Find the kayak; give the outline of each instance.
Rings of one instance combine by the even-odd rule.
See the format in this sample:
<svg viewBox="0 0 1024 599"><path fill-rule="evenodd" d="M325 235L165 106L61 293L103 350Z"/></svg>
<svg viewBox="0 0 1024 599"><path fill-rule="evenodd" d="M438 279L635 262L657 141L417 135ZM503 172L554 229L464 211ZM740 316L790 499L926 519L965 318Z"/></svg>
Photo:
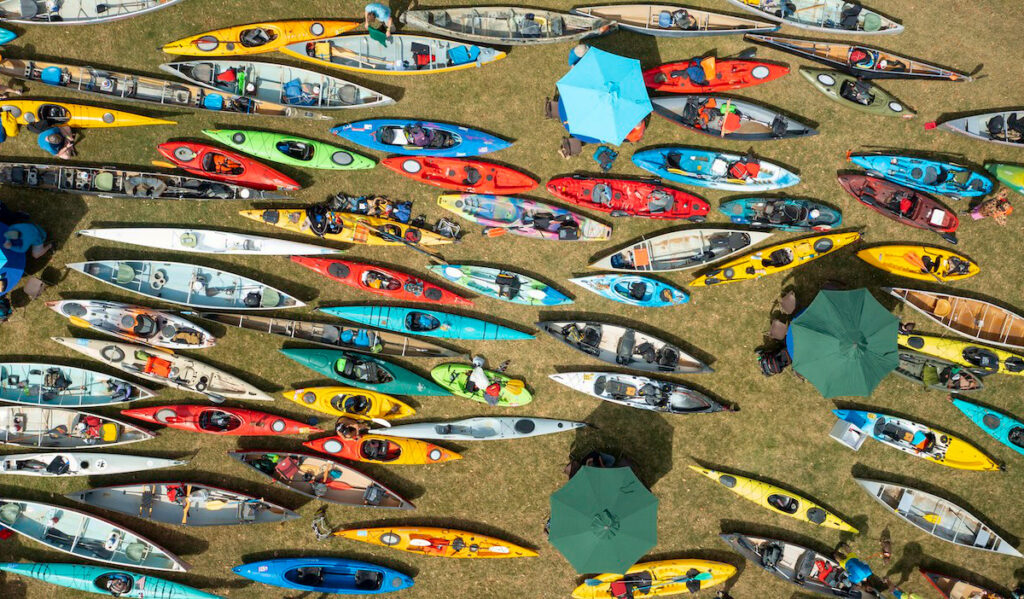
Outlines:
<svg viewBox="0 0 1024 599"><path fill-rule="evenodd" d="M866 113L881 116L892 116L907 119L915 117L917 113L890 93L873 83L850 74L828 69L821 69L801 66L798 72L816 89L832 100L844 106Z"/></svg>
<svg viewBox="0 0 1024 599"><path fill-rule="evenodd" d="M143 260L103 260L67 264L68 268L118 288L160 301L202 308L245 310L263 310L301 307L305 304L284 292L254 280L236 274L191 264Z"/></svg>
<svg viewBox="0 0 1024 599"><path fill-rule="evenodd" d="M920 384L926 388L946 393L954 392L961 393L972 393L980 390L984 387L981 376L966 367L938 358L914 351L902 350L898 353L898 366L893 372L897 375Z"/></svg>
<svg viewBox="0 0 1024 599"><path fill-rule="evenodd" d="M406 369L376 357L337 350L319 349L295 349L287 348L279 351L287 357L310 369L328 377L356 387L387 394L426 396L448 396L449 392L420 376Z"/></svg>
<svg viewBox="0 0 1024 599"><path fill-rule="evenodd" d="M249 383L233 375L188 357L163 350L134 344L79 338L66 338L54 337L53 340L71 349L137 377L186 391L202 394L215 401L222 401L226 398L269 401L273 398Z"/></svg>
<svg viewBox="0 0 1024 599"><path fill-rule="evenodd" d="M1024 111L1016 110L1004 110L970 115L938 123L938 127L979 140L1019 147L1024 143ZM926 129L934 127L935 123L925 124Z"/></svg>
<svg viewBox="0 0 1024 599"><path fill-rule="evenodd" d="M61 300L46 302L47 306L56 313L69 319L72 325L105 333L121 340L169 349L201 349L211 347L216 344L216 339L211 333L176 314L144 307L102 300Z"/></svg>
<svg viewBox="0 0 1024 599"><path fill-rule="evenodd" d="M302 186L297 181L278 171L246 156L204 143L177 141L161 143L156 149L176 166L190 173L210 179L263 190L299 190Z"/></svg>
<svg viewBox="0 0 1024 599"><path fill-rule="evenodd" d="M460 420L441 422L423 422L399 425L376 430L379 435L412 439L441 440L459 442L519 439L570 431L585 427L586 423L543 418L521 417L475 417Z"/></svg>
<svg viewBox="0 0 1024 599"><path fill-rule="evenodd" d="M771 511L802 521L823 527L856 534L858 530L821 506L808 499L771 484L755 479L701 467L690 465L689 468L717 482L739 496Z"/></svg>
<svg viewBox="0 0 1024 599"><path fill-rule="evenodd" d="M958 243L955 233L960 223L956 214L938 201L925 193L882 179L866 175L845 173L838 176L839 183L848 193L869 208L895 221L915 228L933 231L945 240L954 244Z"/></svg>
<svg viewBox="0 0 1024 599"><path fill-rule="evenodd" d="M528 276L511 271L497 268L469 265L447 264L443 265L433 264L427 266L428 269L457 285L491 298L517 304L537 306L541 305L548 306L571 304L572 300L557 289Z"/></svg>
<svg viewBox="0 0 1024 599"><path fill-rule="evenodd" d="M439 528L414 526L351 529L338 531L334 535L348 539L422 555L455 558L503 558L536 557L537 553L529 549L496 538L465 531Z"/></svg>
<svg viewBox="0 0 1024 599"><path fill-rule="evenodd" d="M961 398L953 397L952 401L955 407L961 411L975 424L985 432L1003 444L1013 449L1019 453L1024 454L1024 423L1013 417Z"/></svg>
<svg viewBox="0 0 1024 599"><path fill-rule="evenodd" d="M951 282L963 280L977 274L980 269L978 265L965 256L946 249L928 246L902 245L883 245L861 250L856 256L870 265L892 274L924 281L937 282Z"/></svg>
<svg viewBox="0 0 1024 599"><path fill-rule="evenodd" d="M375 160L324 142L282 133L250 130L209 129L203 131L204 135L247 154L277 163L295 167L329 170L353 170L372 169L375 165Z"/></svg>
<svg viewBox="0 0 1024 599"><path fill-rule="evenodd" d="M381 419L388 420L404 418L415 414L415 410L410 406L388 395L354 387L332 386L302 388L281 392L285 398L305 407L335 417L347 417L359 420L368 420Z"/></svg>
<svg viewBox="0 0 1024 599"><path fill-rule="evenodd" d="M645 85L652 90L664 92L692 94L716 93L749 87L777 79L789 73L789 66L762 61L735 59L716 59L713 55L664 64L644 71L643 76ZM703 76L695 82L691 77L690 69L703 71Z"/></svg>
<svg viewBox="0 0 1024 599"><path fill-rule="evenodd" d="M500 45L532 45L575 41L612 32L616 29L615 23L607 19L574 13L570 14L549 10L511 6L481 6L460 8L409 10L401 13L399 19L402 24L434 34L468 41L490 43Z"/></svg>
<svg viewBox="0 0 1024 599"><path fill-rule="evenodd" d="M223 599L219 596L204 592L194 588L147 574L143 575L127 571L86 565L65 563L10 563L0 563L0 570L16 575L32 578L53 585L72 589L85 593L92 593L111 596L108 586L111 582L127 583L128 591L116 595L124 599Z"/></svg>
<svg viewBox="0 0 1024 599"><path fill-rule="evenodd" d="M0 400L10 403L48 407L86 407L99 406L151 398L155 394L145 387L118 377L78 367L49 363L15 362L0 362Z"/></svg>
<svg viewBox="0 0 1024 599"><path fill-rule="evenodd" d="M676 5L643 3L632 4L580 7L572 9L573 13L603 18L616 22L619 28L637 33L661 37L702 37L716 35L754 33L766 33L778 30L779 26L775 24L717 12L686 7L681 21L674 17L684 7ZM693 18L692 24L686 17Z"/></svg>
<svg viewBox="0 0 1024 599"><path fill-rule="evenodd" d="M79 230L76 235L178 252L229 255L281 255L294 256L336 254L339 250L326 247L274 238L208 229L144 227L108 228Z"/></svg>
<svg viewBox="0 0 1024 599"><path fill-rule="evenodd" d="M155 437L153 433L122 421L70 409L17 406L0 406L0 443L24 447L69 449L106 447L148 440Z"/></svg>
<svg viewBox="0 0 1024 599"><path fill-rule="evenodd" d="M714 370L695 357L685 352L678 347L656 337L634 329L608 323L561 321L543 321L537 323L538 328L567 345L599 360L621 367L648 372L689 374L710 373Z"/></svg>
<svg viewBox="0 0 1024 599"><path fill-rule="evenodd" d="M641 275L619 274L601 274L583 277L569 278L568 280L600 296L617 302L639 307L665 307L689 303L690 295L683 290L655 279Z"/></svg>
<svg viewBox="0 0 1024 599"><path fill-rule="evenodd" d="M827 33L850 35L856 34L865 35L896 34L904 31L902 25L876 12L869 10L858 4L851 4L843 0L789 0L785 8L780 11L780 5L774 0L728 0L733 4L764 18L803 29Z"/></svg>
<svg viewBox="0 0 1024 599"><path fill-rule="evenodd" d="M6 100L0 100L0 110L7 112L16 119L17 124L25 125L44 120L55 126L64 125L74 128L106 128L163 125L175 125L174 121L159 119L113 109L63 102L35 100Z"/></svg>
<svg viewBox="0 0 1024 599"><path fill-rule="evenodd" d="M347 439L337 436L326 437L303 443L309 449L351 461L395 465L421 465L447 462L462 459L461 455L457 453L427 442L414 439L392 439L377 435L362 435L357 439Z"/></svg>
<svg viewBox="0 0 1024 599"><path fill-rule="evenodd" d="M352 122L331 129L332 133L348 141L377 151L395 154L440 157L457 157L474 156L499 151L513 144L489 134L463 126L445 123L404 119L387 119L383 118Z"/></svg>
<svg viewBox="0 0 1024 599"><path fill-rule="evenodd" d="M677 383L639 376L607 372L584 371L553 374L549 375L551 379L570 388L608 402L628 407L670 414L690 414L729 411L727 407L700 392Z"/></svg>
<svg viewBox="0 0 1024 599"><path fill-rule="evenodd" d="M132 418L190 432L234 436L302 435L321 431L316 426L264 412L248 409L220 406L216 407L178 404L121 410L121 414Z"/></svg>
<svg viewBox="0 0 1024 599"><path fill-rule="evenodd" d="M651 237L629 245L590 264L588 268L596 268L627 272L668 272L689 269L724 259L761 242L771 236L772 232L747 231L727 229L708 229L698 228L665 233Z"/></svg>
<svg viewBox="0 0 1024 599"><path fill-rule="evenodd" d="M504 59L507 53L490 48L449 40L409 34L394 34L384 46L367 34L334 37L310 43L293 43L281 49L284 54L322 66L370 74L408 75L442 73L478 67Z"/></svg>
<svg viewBox="0 0 1024 599"><path fill-rule="evenodd" d="M431 370L431 376L436 383L454 395L492 406L503 407L517 407L533 402L533 395L526 387L523 380L510 377L500 372L482 369L476 370L471 365L454 363L439 364ZM476 376L481 371L483 375L482 379Z"/></svg>
<svg viewBox="0 0 1024 599"><path fill-rule="evenodd" d="M213 486L179 481L100 487L65 495L70 499L98 508L165 524L185 526L215 526L285 522L300 517L297 513L263 499Z"/></svg>
<svg viewBox="0 0 1024 599"><path fill-rule="evenodd" d="M969 341L916 334L899 334L898 339L899 346L910 349L973 369L985 374L997 373L1024 376L1024 354Z"/></svg>
<svg viewBox="0 0 1024 599"><path fill-rule="evenodd" d="M723 583L736 574L737 570L733 565L712 561L697 559L675 559L661 561L643 562L632 566L623 574L598 574L588 579L573 590L572 597L576 599L617 599L624 596L624 592L630 595L634 592L645 597L659 597L673 595L694 593Z"/></svg>
<svg viewBox="0 0 1024 599"><path fill-rule="evenodd" d="M260 450L228 452L234 459L279 483L290 490L325 502L354 507L367 507L408 510L415 506L374 479L348 466L333 460L308 454L292 452L273 452Z"/></svg>
<svg viewBox="0 0 1024 599"><path fill-rule="evenodd" d="M900 184L927 192L934 193L956 199L967 197L981 197L993 192L993 182L980 173L968 167L949 162L936 161L904 155L862 154L848 157L852 162L869 171L869 173Z"/></svg>
<svg viewBox="0 0 1024 599"><path fill-rule="evenodd" d="M1012 189L1018 193L1024 194L1024 166L998 163L989 163L985 165L985 169L990 173L1001 183Z"/></svg>
<svg viewBox="0 0 1024 599"><path fill-rule="evenodd" d="M969 599L973 598L984 599L1000 599L1001 595L995 592L958 578L920 569L921 573L936 590L942 595L943 599Z"/></svg>
<svg viewBox="0 0 1024 599"><path fill-rule="evenodd" d="M313 258L295 255L291 257L291 261L345 285L398 301L434 303L438 304L472 306L473 301L412 275L394 269L341 259Z"/></svg>
<svg viewBox="0 0 1024 599"><path fill-rule="evenodd" d="M735 551L760 568L811 593L833 597L852 599L860 599L865 596L860 590L856 589L843 568L831 557L795 543L771 538L739 534L721 534L720 538Z"/></svg>
<svg viewBox="0 0 1024 599"><path fill-rule="evenodd" d="M393 569L375 564L350 559L319 556L321 557L279 558L240 565L231 569L235 574L266 585L315 593L329 593L351 595L365 595L399 591L413 586L413 579Z"/></svg>
<svg viewBox="0 0 1024 599"><path fill-rule="evenodd" d="M0 456L0 474L46 477L98 476L132 473L187 465L187 461L133 455L84 452L53 452L51 453L24 453Z"/></svg>
<svg viewBox="0 0 1024 599"><path fill-rule="evenodd" d="M723 202L719 207L719 211L730 218L731 223L760 227L764 227L784 231L808 232L813 231L823 232L838 227L842 222L842 215L840 211L818 202L798 198L784 197L761 197L757 198L742 198Z"/></svg>
<svg viewBox="0 0 1024 599"><path fill-rule="evenodd" d="M55 25L74 25L103 23L141 15L174 5L182 0L66 0L56 5L46 5L45 9L35 2L25 2L21 0L1 0L0 10L4 15L3 20L11 23Z"/></svg>
<svg viewBox="0 0 1024 599"><path fill-rule="evenodd" d="M439 206L460 217L484 227L484 234L492 235L497 231L533 238L560 241L605 241L611 236L611 227L575 212L533 200L513 197L475 194L442 194L437 201Z"/></svg>
<svg viewBox="0 0 1024 599"><path fill-rule="evenodd" d="M535 338L532 333L527 333L508 327L476 318L434 310L427 310L375 304L320 308L318 310L333 316L377 328L404 333L455 340L522 340Z"/></svg>
<svg viewBox="0 0 1024 599"><path fill-rule="evenodd" d="M1019 350L1024 350L1024 318L1010 310L985 301L950 294L902 288L881 288L897 299L944 327L959 334L981 342L994 344Z"/></svg>
<svg viewBox="0 0 1024 599"><path fill-rule="evenodd" d="M656 97L651 100L654 113L691 131L722 139L742 141L763 141L800 138L816 135L817 131L808 125L764 105L751 101L716 95L687 95L679 96Z"/></svg>
<svg viewBox="0 0 1024 599"><path fill-rule="evenodd" d="M170 54L222 56L250 55L281 50L290 44L301 44L340 35L358 27L362 23L355 21L331 20L287 20L240 25L214 30L180 39L166 44L161 48L163 52Z"/></svg>
<svg viewBox="0 0 1024 599"><path fill-rule="evenodd" d="M427 246L450 244L453 240L428 230L416 227L397 221L371 216L335 211L328 211L323 218L328 221L326 233L319 235L313 231L308 211L304 209L276 208L273 209L255 209L238 211L240 215L251 220L264 223L295 233L336 242L378 246L395 246L404 245L403 240L409 243Z"/></svg>
<svg viewBox="0 0 1024 599"><path fill-rule="evenodd" d="M853 243L860 239L860 234L855 232L833 233L801 238L761 248L729 261L718 265L691 281L690 286L710 286L719 284L753 280L797 267L822 257Z"/></svg>
<svg viewBox="0 0 1024 599"><path fill-rule="evenodd" d="M551 179L546 186L547 191L562 200L584 207L618 216L633 216L661 220L687 219L692 222L703 222L709 210L708 203L695 195L648 181L591 177L574 175Z"/></svg>
<svg viewBox="0 0 1024 599"><path fill-rule="evenodd" d="M666 147L635 152L631 158L635 165L665 179L698 187L732 191L770 191L795 185L800 182L799 176L778 165L751 156L677 146Z"/></svg>
<svg viewBox="0 0 1024 599"><path fill-rule="evenodd" d="M381 160L380 165L416 181L446 189L471 193L512 194L530 191L537 186L538 182L530 176L509 167L494 163L468 158L451 158L432 156L395 156Z"/></svg>

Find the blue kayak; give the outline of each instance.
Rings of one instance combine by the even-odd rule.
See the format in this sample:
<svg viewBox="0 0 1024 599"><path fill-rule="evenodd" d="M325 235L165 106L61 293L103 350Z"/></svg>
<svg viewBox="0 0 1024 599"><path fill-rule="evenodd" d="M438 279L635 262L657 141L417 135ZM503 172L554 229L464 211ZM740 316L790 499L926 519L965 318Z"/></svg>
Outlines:
<svg viewBox="0 0 1024 599"><path fill-rule="evenodd" d="M959 398L953 398L953 404L981 429L996 439L1019 453L1024 454L1024 423L1012 417Z"/></svg>
<svg viewBox="0 0 1024 599"><path fill-rule="evenodd" d="M791 232L827 231L839 226L842 221L842 214L837 210L823 204L804 199L783 197L776 198L768 197L742 198L724 202L719 207L719 211L730 218L732 223Z"/></svg>
<svg viewBox="0 0 1024 599"><path fill-rule="evenodd" d="M398 365L372 356L350 353L342 350L285 348L279 351L287 357L312 370L332 379L340 381L348 385L392 395L413 395L448 396L449 392L415 373Z"/></svg>
<svg viewBox="0 0 1024 599"><path fill-rule="evenodd" d="M479 319L440 311L380 305L352 306L320 308L318 310L331 315L368 326L391 331L447 339L470 340L514 340L533 339L535 335Z"/></svg>
<svg viewBox="0 0 1024 599"><path fill-rule="evenodd" d="M778 165L750 156L678 146L645 150L634 153L632 160L636 166L653 173L664 179L698 187L734 191L769 191L795 185L801 181L797 175Z"/></svg>
<svg viewBox="0 0 1024 599"><path fill-rule="evenodd" d="M138 574L117 569L86 565L63 563L0 563L0 570L83 592L89 592L112 597L111 586L122 591L117 596L123 599L221 599L220 596L204 592L182 584L155 577L149 574Z"/></svg>
<svg viewBox="0 0 1024 599"><path fill-rule="evenodd" d="M318 593L361 595L381 594L413 587L414 582L412 578L390 568L356 560L327 557L310 557L306 558L283 558L249 563L234 567L233 572L248 579L272 586Z"/></svg>
<svg viewBox="0 0 1024 599"><path fill-rule="evenodd" d="M993 191L993 183L989 178L974 170L958 164L900 155L873 154L865 155L850 155L852 162L874 174L890 181L920 190L958 199L965 197L982 197Z"/></svg>
<svg viewBox="0 0 1024 599"><path fill-rule="evenodd" d="M351 142L382 152L405 155L448 157L459 157L474 156L493 152L507 148L511 143L486 133L458 125L408 119L371 119L350 123L333 128L331 132Z"/></svg>
<svg viewBox="0 0 1024 599"><path fill-rule="evenodd" d="M627 274L602 274L568 279L572 282L598 295L614 301L640 307L663 307L683 304L688 302L690 298L687 292L647 276Z"/></svg>
<svg viewBox="0 0 1024 599"><path fill-rule="evenodd" d="M4 29L0 28L0 45L2 45L12 41L17 38L17 34L11 31Z"/></svg>

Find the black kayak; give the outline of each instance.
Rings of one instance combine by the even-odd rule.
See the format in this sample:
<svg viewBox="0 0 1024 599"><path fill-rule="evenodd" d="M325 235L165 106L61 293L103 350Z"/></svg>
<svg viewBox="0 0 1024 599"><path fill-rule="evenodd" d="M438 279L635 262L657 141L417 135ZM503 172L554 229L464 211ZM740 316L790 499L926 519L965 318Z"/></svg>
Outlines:
<svg viewBox="0 0 1024 599"><path fill-rule="evenodd" d="M732 549L763 569L782 579L800 587L805 591L833 597L858 599L864 596L859 590L855 590L844 569L832 558L800 545L776 539L738 534L724 534L720 536Z"/></svg>

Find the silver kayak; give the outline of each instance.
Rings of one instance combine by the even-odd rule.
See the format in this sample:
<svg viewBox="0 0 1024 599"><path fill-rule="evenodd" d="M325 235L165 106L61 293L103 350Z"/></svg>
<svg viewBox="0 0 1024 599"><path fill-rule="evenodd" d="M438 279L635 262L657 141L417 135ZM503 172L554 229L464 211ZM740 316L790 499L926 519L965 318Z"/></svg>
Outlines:
<svg viewBox="0 0 1024 599"><path fill-rule="evenodd" d="M185 461L135 455L82 452L54 452L52 453L28 453L0 456L0 474L46 477L96 476L145 471L187 465Z"/></svg>
<svg viewBox="0 0 1024 599"><path fill-rule="evenodd" d="M456 421L411 423L373 430L375 434L408 438L436 440L463 441L481 441L517 439L570 431L587 426L587 423L543 418L521 417L475 417Z"/></svg>
<svg viewBox="0 0 1024 599"><path fill-rule="evenodd" d="M938 126L949 131L962 134L977 140L1019 147L1024 146L1024 109L997 111L971 115L941 122Z"/></svg>
<svg viewBox="0 0 1024 599"><path fill-rule="evenodd" d="M528 45L567 42L608 33L615 30L615 23L608 19L579 13L569 14L549 10L508 6L478 6L459 8L440 8L404 11L399 18L403 24L432 33L455 38L460 40L505 45Z"/></svg>
<svg viewBox="0 0 1024 599"><path fill-rule="evenodd" d="M159 249L192 253L247 255L319 255L339 253L339 250L310 244L262 236L204 229L130 227L126 228L87 229L78 231L78 235Z"/></svg>
<svg viewBox="0 0 1024 599"><path fill-rule="evenodd" d="M2 406L0 410L0 443L34 448L69 448L104 447L148 440L154 437L153 433L125 422L76 410L22 406Z"/></svg>
<svg viewBox="0 0 1024 599"><path fill-rule="evenodd" d="M571 11L576 14L605 18L616 22L620 28L643 34L661 37L698 37L728 34L769 33L779 30L778 24L716 12L669 4L639 4L608 5L575 8Z"/></svg>
<svg viewBox="0 0 1024 599"><path fill-rule="evenodd" d="M665 272L689 269L709 264L733 255L761 242L771 236L770 232L749 231L734 229L697 228L673 231L634 242L592 263L588 267L625 272Z"/></svg>
<svg viewBox="0 0 1024 599"><path fill-rule="evenodd" d="M728 410L725 406L701 393L677 383L652 379L646 377L607 372L593 372L589 371L552 374L548 375L551 379L572 389L611 403L644 410L675 414L707 413Z"/></svg>

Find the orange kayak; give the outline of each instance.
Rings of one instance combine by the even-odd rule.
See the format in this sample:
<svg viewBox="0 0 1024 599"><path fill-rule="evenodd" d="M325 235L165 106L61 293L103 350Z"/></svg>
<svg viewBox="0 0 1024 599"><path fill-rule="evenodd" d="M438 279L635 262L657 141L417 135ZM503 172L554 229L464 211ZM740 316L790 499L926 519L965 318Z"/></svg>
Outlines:
<svg viewBox="0 0 1024 599"><path fill-rule="evenodd" d="M339 436L326 437L307 442L302 445L316 451L353 461L385 464L406 465L417 465L439 463L461 459L461 455L431 443L411 438L389 437L369 434L363 435L358 439L345 439Z"/></svg>

